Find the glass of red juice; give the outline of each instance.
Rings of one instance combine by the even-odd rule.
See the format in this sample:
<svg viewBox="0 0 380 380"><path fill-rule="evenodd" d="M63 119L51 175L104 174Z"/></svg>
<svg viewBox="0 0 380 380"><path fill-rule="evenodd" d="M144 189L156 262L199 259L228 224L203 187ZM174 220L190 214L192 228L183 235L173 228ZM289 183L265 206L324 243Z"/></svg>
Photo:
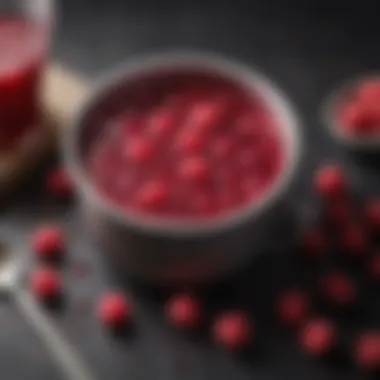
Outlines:
<svg viewBox="0 0 380 380"><path fill-rule="evenodd" d="M40 93L43 70L45 66L50 45L53 22L54 7L53 0L0 0L0 154L16 150L29 136L38 132L41 126L40 117L41 112Z"/></svg>

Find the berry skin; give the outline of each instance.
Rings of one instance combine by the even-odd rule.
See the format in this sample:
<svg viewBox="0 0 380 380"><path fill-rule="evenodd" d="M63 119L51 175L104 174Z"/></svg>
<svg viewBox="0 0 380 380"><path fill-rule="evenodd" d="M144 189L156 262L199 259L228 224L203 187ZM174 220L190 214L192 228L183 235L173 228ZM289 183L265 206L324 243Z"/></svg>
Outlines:
<svg viewBox="0 0 380 380"><path fill-rule="evenodd" d="M64 199L69 197L72 195L73 189L71 181L66 171L62 168L57 168L49 172L46 178L46 188L49 194L58 198Z"/></svg>
<svg viewBox="0 0 380 380"><path fill-rule="evenodd" d="M276 310L278 318L281 324L284 324L285 326L296 327L301 325L309 315L309 302L306 294L301 291L295 290L291 290L281 294L277 301L276 306Z"/></svg>
<svg viewBox="0 0 380 380"><path fill-rule="evenodd" d="M376 80L368 80L361 84L358 89L357 93L359 99L362 104L368 104L377 103L380 99L380 81L375 79Z"/></svg>
<svg viewBox="0 0 380 380"><path fill-rule="evenodd" d="M137 202L139 206L144 210L149 211L154 211L161 210L165 205L168 198L168 189L166 185L161 181L156 181L148 183L137 191Z"/></svg>
<svg viewBox="0 0 380 380"><path fill-rule="evenodd" d="M126 151L125 153L127 158L131 160L134 164L144 164L150 161L153 155L153 147L151 143L144 139L140 138L136 138L131 141L127 143Z"/></svg>
<svg viewBox="0 0 380 380"><path fill-rule="evenodd" d="M215 342L227 349L231 351L238 351L247 347L250 343L254 335L253 327L244 313L240 311L231 311L220 314L216 319L212 328L213 337Z"/></svg>
<svg viewBox="0 0 380 380"><path fill-rule="evenodd" d="M301 244L301 248L305 256L312 258L317 258L324 255L327 248L326 240L323 234L320 230L314 229L316 230L311 230L306 233L302 239Z"/></svg>
<svg viewBox="0 0 380 380"><path fill-rule="evenodd" d="M354 360L357 366L362 369L366 371L376 371L380 370L380 333L374 331L372 332L367 332L361 335L358 339L355 346L354 351Z"/></svg>
<svg viewBox="0 0 380 380"><path fill-rule="evenodd" d="M313 356L323 356L330 353L334 348L337 342L336 341L337 338L335 325L327 319L322 318L319 318L308 321L300 331L299 336L299 342L304 351L309 354Z"/></svg>
<svg viewBox="0 0 380 380"><path fill-rule="evenodd" d="M33 272L31 277L30 282L31 289L36 297L41 301L46 302L54 300L60 297L63 289L62 280L59 272L51 268L39 268Z"/></svg>
<svg viewBox="0 0 380 380"><path fill-rule="evenodd" d="M341 308L346 308L354 305L357 300L357 290L355 285L349 277L343 273L337 272L332 272L325 276L322 280L320 285L322 294L326 300L334 306Z"/></svg>
<svg viewBox="0 0 380 380"><path fill-rule="evenodd" d="M199 157L193 157L184 160L180 165L181 165L179 169L181 178L190 183L197 184L204 182L208 176L209 172L209 168L207 162L203 158Z"/></svg>
<svg viewBox="0 0 380 380"><path fill-rule="evenodd" d="M46 260L53 259L61 257L65 247L65 241L64 236L62 231L59 227L53 226L45 226L37 230L34 235L32 241L33 250L39 259Z"/></svg>
<svg viewBox="0 0 380 380"><path fill-rule="evenodd" d="M367 134L373 130L371 121L368 114L365 110L360 103L355 102L344 107L342 111L341 117L341 121L342 127L345 131L356 136L361 136Z"/></svg>
<svg viewBox="0 0 380 380"><path fill-rule="evenodd" d="M122 293L116 292L111 292L103 295L100 299L98 306L98 315L100 320L103 325L110 327L121 327L131 322L132 310L133 309L131 301L125 297Z"/></svg>
<svg viewBox="0 0 380 380"><path fill-rule="evenodd" d="M339 166L335 165L330 165L320 168L315 174L314 181L316 190L318 194L327 199L340 199L346 192L347 188L347 184L345 174Z"/></svg>
<svg viewBox="0 0 380 380"><path fill-rule="evenodd" d="M361 226L355 225L352 225L345 227L341 233L340 240L341 247L343 251L343 253L354 258L359 258L365 255L366 251L368 247L368 236L365 230Z"/></svg>
<svg viewBox="0 0 380 380"><path fill-rule="evenodd" d="M201 307L197 299L190 295L186 294L179 294L171 297L168 301L166 305L166 316L168 320L171 324L180 328L188 329L192 329L197 327L201 320Z"/></svg>
<svg viewBox="0 0 380 380"><path fill-rule="evenodd" d="M372 230L376 230L380 229L380 200L372 200L365 205L364 211L364 215L367 222L369 226Z"/></svg>

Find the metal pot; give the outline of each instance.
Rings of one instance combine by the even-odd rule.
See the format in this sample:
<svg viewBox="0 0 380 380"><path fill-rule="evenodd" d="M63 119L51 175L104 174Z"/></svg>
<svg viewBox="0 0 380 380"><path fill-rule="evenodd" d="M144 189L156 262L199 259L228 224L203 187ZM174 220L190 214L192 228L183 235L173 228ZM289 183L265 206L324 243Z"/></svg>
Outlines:
<svg viewBox="0 0 380 380"><path fill-rule="evenodd" d="M278 218L280 207L285 204L291 183L294 179L300 156L299 122L293 109L279 90L258 72L237 63L219 57L207 55L177 53L148 56L126 64L100 81L90 97L75 118L65 140L65 152L69 171L78 190L86 226L95 240L99 245L104 256L114 269L126 276L158 284L189 283L209 281L240 267L265 250L266 243L272 240L273 228ZM162 70L176 70L193 69L220 75L263 97L267 104L282 121L281 131L286 149L285 159L286 163L285 168L260 204L249 205L245 208L214 220L189 223L167 220L156 220L131 215L100 195L89 179L84 166L88 142L95 138L99 130L91 121L104 107L121 88L126 88L131 81Z"/></svg>

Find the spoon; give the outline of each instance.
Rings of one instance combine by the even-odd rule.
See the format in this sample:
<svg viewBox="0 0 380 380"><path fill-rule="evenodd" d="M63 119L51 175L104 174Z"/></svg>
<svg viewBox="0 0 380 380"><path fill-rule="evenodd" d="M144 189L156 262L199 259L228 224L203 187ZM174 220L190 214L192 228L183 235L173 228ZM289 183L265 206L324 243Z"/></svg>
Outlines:
<svg viewBox="0 0 380 380"><path fill-rule="evenodd" d="M54 324L52 320L48 317L22 285L21 282L23 265L21 260L11 253L6 245L0 242L0 292L11 300L44 344L49 352L54 358L57 364L64 374L67 380L94 380L95 378L87 367L82 361L79 354L74 347L69 344L63 336L59 333L59 329Z"/></svg>

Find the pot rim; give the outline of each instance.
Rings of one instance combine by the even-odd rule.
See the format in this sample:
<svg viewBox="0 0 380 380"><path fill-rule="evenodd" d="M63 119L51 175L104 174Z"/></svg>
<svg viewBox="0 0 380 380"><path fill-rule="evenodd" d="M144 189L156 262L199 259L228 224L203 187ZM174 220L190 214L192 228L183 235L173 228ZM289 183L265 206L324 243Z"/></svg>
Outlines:
<svg viewBox="0 0 380 380"><path fill-rule="evenodd" d="M64 137L64 149L66 165L74 184L85 199L97 207L110 218L122 224L151 234L166 235L174 237L210 234L232 228L265 213L287 190L299 164L301 155L301 145L300 122L294 108L278 88L257 70L223 57L208 53L176 52L149 54L122 64L98 80L93 87L92 93L76 113ZM152 217L126 211L100 194L87 176L78 147L81 135L82 125L88 114L94 111L94 107L113 91L117 85L123 81L161 69L166 70L171 68L176 69L197 69L204 72L210 71L218 74L261 96L265 103L282 122L280 126L283 138L287 163L267 193L261 197L259 203L252 203L214 219L206 220L194 220L184 221L170 218Z"/></svg>

